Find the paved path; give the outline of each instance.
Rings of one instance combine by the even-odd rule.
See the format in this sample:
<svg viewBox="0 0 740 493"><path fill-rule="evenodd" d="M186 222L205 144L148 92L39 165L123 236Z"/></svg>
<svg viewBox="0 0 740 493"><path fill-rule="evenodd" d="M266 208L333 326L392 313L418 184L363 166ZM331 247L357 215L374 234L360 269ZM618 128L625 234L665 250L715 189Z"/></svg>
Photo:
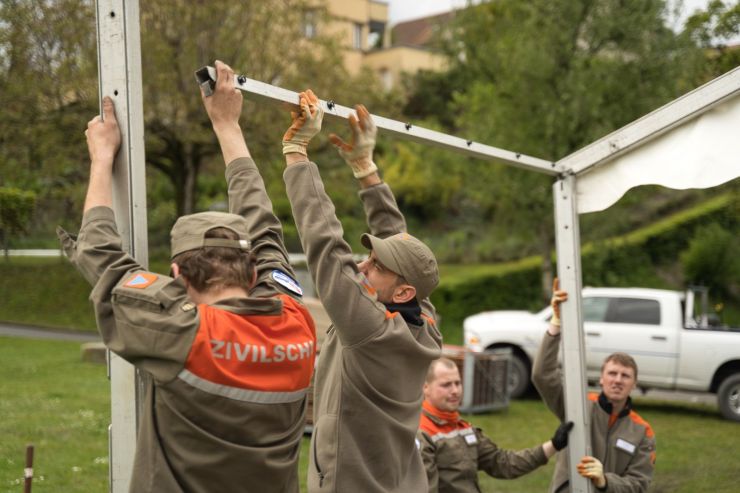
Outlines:
<svg viewBox="0 0 740 493"><path fill-rule="evenodd" d="M28 338L86 342L101 341L99 334L91 332L78 332L61 329L57 330L39 327L2 322L0 322L0 336L7 336Z"/></svg>

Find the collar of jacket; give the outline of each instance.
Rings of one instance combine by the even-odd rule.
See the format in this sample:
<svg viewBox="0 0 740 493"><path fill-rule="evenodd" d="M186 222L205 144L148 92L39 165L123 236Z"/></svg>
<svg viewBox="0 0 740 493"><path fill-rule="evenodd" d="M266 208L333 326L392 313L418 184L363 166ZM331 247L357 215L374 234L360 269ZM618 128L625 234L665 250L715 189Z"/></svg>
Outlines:
<svg viewBox="0 0 740 493"><path fill-rule="evenodd" d="M405 303L384 303L388 311L392 313L398 312L407 323L418 326L424 325L421 316L421 308L417 300L413 299Z"/></svg>
<svg viewBox="0 0 740 493"><path fill-rule="evenodd" d="M279 295L274 297L260 298L229 298L221 300L211 305L214 307L225 310L236 314L245 315L274 315L282 313L283 301Z"/></svg>
<svg viewBox="0 0 740 493"><path fill-rule="evenodd" d="M447 412L440 410L434 406L426 399L423 402L423 411L436 425L455 424L460 421L460 416L458 411L451 412Z"/></svg>
<svg viewBox="0 0 740 493"><path fill-rule="evenodd" d="M612 403L610 402L602 391L598 397L598 403L601 408L607 413L611 416L613 407ZM631 397L628 396L628 398L623 409L619 412L618 419L628 415L632 410L632 406Z"/></svg>

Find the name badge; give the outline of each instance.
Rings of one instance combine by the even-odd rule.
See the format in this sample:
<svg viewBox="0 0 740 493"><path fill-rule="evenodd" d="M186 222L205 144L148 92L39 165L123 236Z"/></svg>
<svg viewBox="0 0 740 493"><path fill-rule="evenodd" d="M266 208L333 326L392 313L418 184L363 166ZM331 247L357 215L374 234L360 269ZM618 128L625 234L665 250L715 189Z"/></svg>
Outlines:
<svg viewBox="0 0 740 493"><path fill-rule="evenodd" d="M475 434L469 434L465 436L465 440L468 445L473 445L477 443L477 438Z"/></svg>
<svg viewBox="0 0 740 493"><path fill-rule="evenodd" d="M632 455L635 453L636 447L635 445L628 442L620 438L616 441L616 447Z"/></svg>

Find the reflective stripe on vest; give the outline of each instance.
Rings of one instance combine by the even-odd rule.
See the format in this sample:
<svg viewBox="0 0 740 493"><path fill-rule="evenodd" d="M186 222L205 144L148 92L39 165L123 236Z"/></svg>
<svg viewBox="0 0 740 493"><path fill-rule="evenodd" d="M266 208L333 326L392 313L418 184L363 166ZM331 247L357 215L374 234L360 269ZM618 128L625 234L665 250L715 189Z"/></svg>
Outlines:
<svg viewBox="0 0 740 493"><path fill-rule="evenodd" d="M473 428L469 424L465 427L448 432L442 432L431 435L432 442L436 442L443 439L447 439L454 438L458 436L463 436L470 435L475 433Z"/></svg>
<svg viewBox="0 0 740 493"><path fill-rule="evenodd" d="M303 398L307 393L308 389L304 389L293 392L268 392L243 389L217 384L201 378L187 370L182 370L177 377L194 387L211 394L218 395L232 399L247 402L265 404L271 404L295 402Z"/></svg>
<svg viewBox="0 0 740 493"><path fill-rule="evenodd" d="M293 402L299 400L306 394L314 368L316 340L313 320L306 309L289 296L280 295L283 305L282 312L277 314L239 314L207 305L199 305L200 325L184 368L178 376L183 381L203 391L243 401L263 403Z"/></svg>

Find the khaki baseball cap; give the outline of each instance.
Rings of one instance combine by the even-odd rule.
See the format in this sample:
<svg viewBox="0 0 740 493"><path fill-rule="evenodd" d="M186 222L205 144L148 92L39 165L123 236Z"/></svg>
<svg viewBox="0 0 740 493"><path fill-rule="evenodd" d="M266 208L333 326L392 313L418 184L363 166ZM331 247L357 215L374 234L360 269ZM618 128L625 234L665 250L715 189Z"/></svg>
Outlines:
<svg viewBox="0 0 740 493"><path fill-rule="evenodd" d="M407 233L399 233L383 239L369 234L362 234L361 241L363 246L374 251L381 263L392 271L404 277L408 283L416 289L416 297L421 300L428 297L439 283L439 273L436 258L430 249L422 241Z"/></svg>
<svg viewBox="0 0 740 493"><path fill-rule="evenodd" d="M180 217L176 222L171 231L171 259L181 253L209 246L235 248L249 251L250 243L247 233L248 229L246 220L241 216L235 214L220 212L203 212ZM206 234L209 230L220 227L230 229L238 235L239 240L233 240L222 238L205 238Z"/></svg>

